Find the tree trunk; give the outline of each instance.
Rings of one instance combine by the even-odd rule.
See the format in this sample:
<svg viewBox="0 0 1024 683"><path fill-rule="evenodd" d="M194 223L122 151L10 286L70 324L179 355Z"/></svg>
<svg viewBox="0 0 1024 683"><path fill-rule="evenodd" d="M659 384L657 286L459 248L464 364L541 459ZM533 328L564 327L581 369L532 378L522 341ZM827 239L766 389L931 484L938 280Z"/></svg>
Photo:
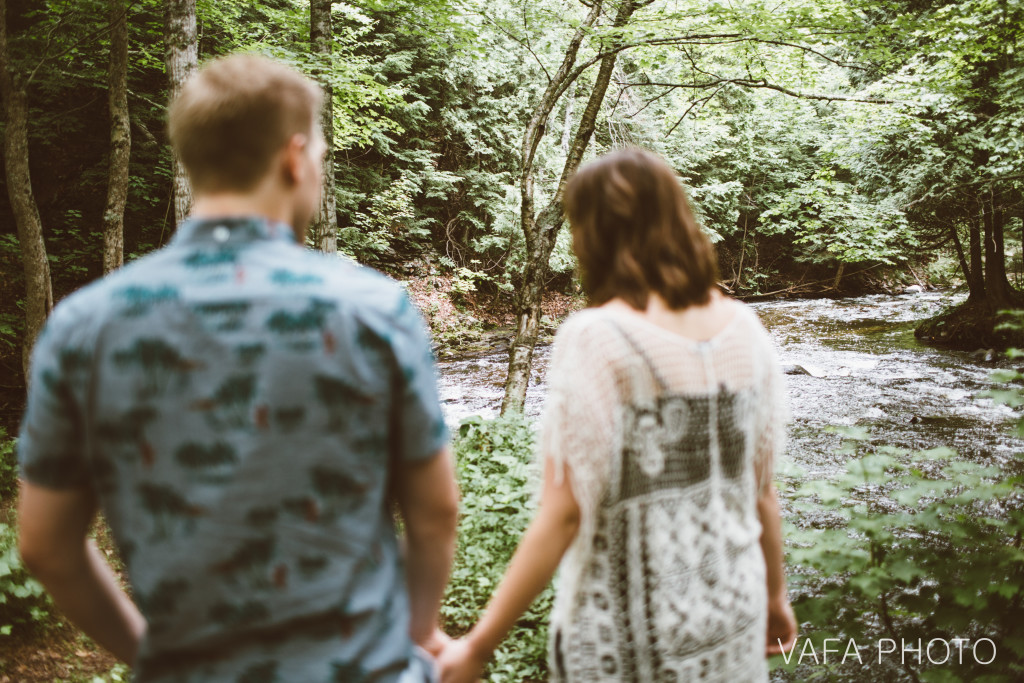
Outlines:
<svg viewBox="0 0 1024 683"><path fill-rule="evenodd" d="M969 236L970 268L969 272L965 271L965 277L967 277L969 290L969 302L981 302L986 296L984 278L984 270L982 256L981 218L977 216L972 216L969 223Z"/></svg>
<svg viewBox="0 0 1024 683"><path fill-rule="evenodd" d="M840 262L839 266L836 273L832 286L831 290L838 290L845 268L845 262Z"/></svg>
<svg viewBox="0 0 1024 683"><path fill-rule="evenodd" d="M955 248L958 261L966 281L968 282L969 290L972 291L971 286L973 279L973 275L971 267L969 266L956 224L951 222L950 227L951 237Z"/></svg>
<svg viewBox="0 0 1024 683"><path fill-rule="evenodd" d="M107 199L103 217L104 252L103 271L107 274L123 265L124 234L123 226L128 187L131 140L127 92L127 58L128 48L127 7L124 0L110 0L109 7L111 32L108 92L111 127L111 142Z"/></svg>
<svg viewBox="0 0 1024 683"><path fill-rule="evenodd" d="M313 223L312 230L313 243L316 248L326 253L337 253L337 218L333 145L333 89L326 78L320 78L320 83L324 93L324 101L321 116L321 126L327 147L323 163L320 209ZM322 55L325 63L329 63L332 50L331 0L312 0L310 7L311 30L310 35L312 54Z"/></svg>
<svg viewBox="0 0 1024 683"><path fill-rule="evenodd" d="M560 146L563 154L568 156L572 129L572 124L575 106L575 94L576 86L574 84L569 86L566 95L566 103L564 121Z"/></svg>
<svg viewBox="0 0 1024 683"><path fill-rule="evenodd" d="M196 18L196 0L166 0L164 17L165 21L165 66L169 84L169 98L173 101L187 80L197 69L197 58L198 52ZM172 151L173 167L173 185L176 223L179 223L186 218L191 209L192 197L189 180L183 166L177 156Z"/></svg>
<svg viewBox="0 0 1024 683"><path fill-rule="evenodd" d="M9 57L6 24L7 0L0 0L0 97L3 101L4 129L4 156L7 190L16 225L26 285L26 299L25 304L26 330L22 350L22 365L27 384L31 354L34 343L53 305L53 297L50 272L38 208L32 191L27 130L28 116L27 85L13 71Z"/></svg>
<svg viewBox="0 0 1024 683"><path fill-rule="evenodd" d="M988 301L996 308L1009 308L1017 303L1017 294L1010 286L1006 278L1005 263L1004 228L1004 214L1001 206L997 206L991 194L983 202L983 220L985 251L985 287Z"/></svg>
<svg viewBox="0 0 1024 683"><path fill-rule="evenodd" d="M516 302L516 335L510 347L509 367L501 413L522 412L528 386L534 348L536 343L548 262L559 230L563 224L562 200L565 184L578 168L596 125L597 116L603 103L619 52L610 51L600 60L598 74L567 156L555 195L543 210L535 215L533 211L533 172L532 159L543 132L542 124L535 129L536 138L530 139L530 126L524 139L524 171L521 183L522 209L522 222L527 244L527 260ZM626 0L620 4L613 23L614 28L621 28L627 24L635 8L633 0ZM563 66L567 74L575 60L575 51L570 55L568 51ZM594 10L599 9L599 3L593 2L591 16L596 17ZM541 120L545 121L550 113L549 107ZM569 50L578 50L579 43L573 48L571 42ZM538 118L539 108L530 123Z"/></svg>

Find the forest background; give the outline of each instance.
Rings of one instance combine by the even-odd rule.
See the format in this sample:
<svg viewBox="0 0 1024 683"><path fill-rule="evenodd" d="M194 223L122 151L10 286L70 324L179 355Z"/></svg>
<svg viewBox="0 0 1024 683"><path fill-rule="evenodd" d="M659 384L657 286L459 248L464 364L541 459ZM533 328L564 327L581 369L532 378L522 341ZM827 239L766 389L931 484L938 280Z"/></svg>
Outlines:
<svg viewBox="0 0 1024 683"><path fill-rule="evenodd" d="M188 206L188 188L166 142L165 102L197 63L234 50L253 50L279 58L316 77L331 92L323 120L332 142L322 210L309 246L351 257L408 282L440 342L458 349L497 327L512 336L505 412L521 409L532 351L554 296L577 296L580 284L559 204L562 182L587 158L629 143L661 153L679 173L719 254L724 287L744 297L838 295L936 285L966 287L967 302L918 330L925 341L969 348L1007 346L1015 337L996 328L1000 311L1020 306L1024 165L1024 3L1019 0L751 0L695 3L689 0L440 0L381 2L190 0L0 0L0 95L3 99L4 174L0 210L0 425L13 432L24 406L24 367L33 340L54 302L105 272L164 245ZM514 424L468 427L464 439L497 439L489 448L527 440Z"/></svg>

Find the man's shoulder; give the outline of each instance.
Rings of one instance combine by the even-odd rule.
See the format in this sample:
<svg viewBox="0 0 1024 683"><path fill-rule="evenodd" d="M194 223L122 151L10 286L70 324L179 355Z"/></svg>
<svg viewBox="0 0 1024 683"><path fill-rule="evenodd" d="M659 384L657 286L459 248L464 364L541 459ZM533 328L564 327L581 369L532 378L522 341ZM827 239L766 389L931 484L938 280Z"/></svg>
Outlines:
<svg viewBox="0 0 1024 683"><path fill-rule="evenodd" d="M97 329L114 313L114 303L120 297L147 294L155 297L158 288L147 287L146 283L154 278L146 274L151 272L153 266L164 258L163 249L126 264L117 270L85 285L64 297L55 306L47 321L47 327L58 328L65 334L76 331L80 334ZM165 296L169 293L163 287Z"/></svg>
<svg viewBox="0 0 1024 683"><path fill-rule="evenodd" d="M271 268L269 275L271 284L287 287L292 283L307 283L311 286L303 290L311 296L332 298L343 304L346 310L371 316L375 318L388 319L400 317L408 302L408 296L402 284L368 266L364 266L346 257L298 248L277 266Z"/></svg>

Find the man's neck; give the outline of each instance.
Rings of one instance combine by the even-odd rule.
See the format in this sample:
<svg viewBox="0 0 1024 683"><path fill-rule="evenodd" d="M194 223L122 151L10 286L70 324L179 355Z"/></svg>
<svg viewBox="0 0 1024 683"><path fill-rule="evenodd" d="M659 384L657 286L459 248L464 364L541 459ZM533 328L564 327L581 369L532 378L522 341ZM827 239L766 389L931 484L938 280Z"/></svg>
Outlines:
<svg viewBox="0 0 1024 683"><path fill-rule="evenodd" d="M276 222L290 224L292 217L291 209L286 201L281 201L281 198L260 194L217 193L197 196L194 200L190 216L191 218L206 219L244 217L261 217Z"/></svg>

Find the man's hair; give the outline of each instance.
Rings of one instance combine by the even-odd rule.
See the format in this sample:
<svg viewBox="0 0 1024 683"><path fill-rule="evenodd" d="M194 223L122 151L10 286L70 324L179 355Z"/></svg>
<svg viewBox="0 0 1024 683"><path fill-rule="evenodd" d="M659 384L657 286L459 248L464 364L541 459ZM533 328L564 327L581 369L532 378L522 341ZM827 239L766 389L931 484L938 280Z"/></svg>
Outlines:
<svg viewBox="0 0 1024 683"><path fill-rule="evenodd" d="M169 132L172 145L182 162L194 187L201 191L247 191L252 189L267 172L273 158L295 134L312 135L313 121L321 106L322 92L316 84L295 70L265 57L239 54L220 58L209 63L188 81L171 104L169 112Z"/></svg>
<svg viewBox="0 0 1024 683"><path fill-rule="evenodd" d="M573 233L574 249L582 269L584 287L592 305L600 305L618 296L634 308L644 310L651 292L660 295L671 309L678 310L691 305L707 303L718 278L717 262L712 245L697 223L676 174L660 157L639 148L626 148L608 154L586 165L567 183L563 203Z"/></svg>

